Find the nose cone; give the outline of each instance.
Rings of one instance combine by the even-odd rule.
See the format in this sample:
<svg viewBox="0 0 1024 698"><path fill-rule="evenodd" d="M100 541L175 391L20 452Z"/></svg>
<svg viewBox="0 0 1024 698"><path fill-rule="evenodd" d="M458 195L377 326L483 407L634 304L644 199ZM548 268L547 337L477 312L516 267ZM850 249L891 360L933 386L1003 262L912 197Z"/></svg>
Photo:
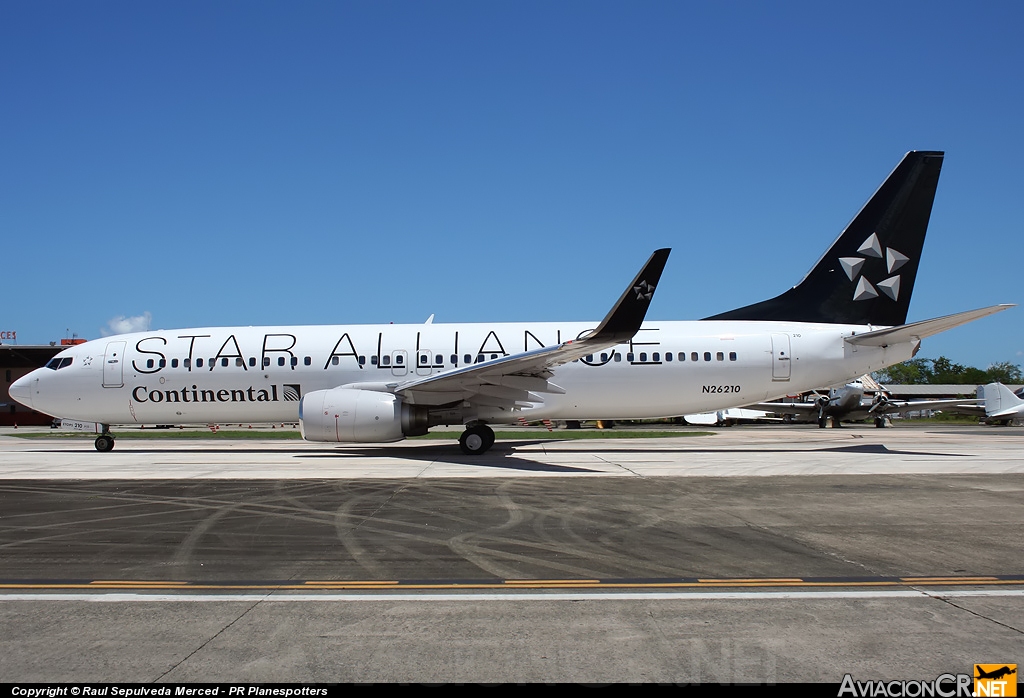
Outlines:
<svg viewBox="0 0 1024 698"><path fill-rule="evenodd" d="M25 406L32 408L31 391L32 373L15 380L9 387L9 393L10 397Z"/></svg>

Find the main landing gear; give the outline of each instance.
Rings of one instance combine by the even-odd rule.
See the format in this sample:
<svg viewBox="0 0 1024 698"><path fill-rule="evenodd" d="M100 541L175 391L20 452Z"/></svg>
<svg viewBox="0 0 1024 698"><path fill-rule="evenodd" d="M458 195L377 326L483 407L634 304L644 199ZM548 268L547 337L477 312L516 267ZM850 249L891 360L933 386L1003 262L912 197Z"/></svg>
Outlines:
<svg viewBox="0 0 1024 698"><path fill-rule="evenodd" d="M484 423L476 423L467 426L467 428L460 437L459 442L461 450L467 455L481 455L493 446L495 439L495 435L492 429Z"/></svg>

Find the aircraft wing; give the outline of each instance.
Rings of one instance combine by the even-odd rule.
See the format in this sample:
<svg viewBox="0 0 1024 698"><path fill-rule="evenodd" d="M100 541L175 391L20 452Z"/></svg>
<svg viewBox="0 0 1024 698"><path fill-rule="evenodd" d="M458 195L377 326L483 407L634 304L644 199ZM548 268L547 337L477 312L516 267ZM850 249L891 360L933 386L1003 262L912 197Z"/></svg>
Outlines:
<svg viewBox="0 0 1024 698"><path fill-rule="evenodd" d="M901 414L907 412L948 408L952 406L961 406L969 408L976 407L979 400L969 399L946 399L911 401L894 401L880 402L873 405L868 411L870 415L895 414Z"/></svg>
<svg viewBox="0 0 1024 698"><path fill-rule="evenodd" d="M780 403L782 402L763 402L747 406L749 408L767 411L779 414L810 415L817 415L820 409L819 405L814 402Z"/></svg>
<svg viewBox="0 0 1024 698"><path fill-rule="evenodd" d="M439 405L465 400L479 404L506 407L542 402L544 393L565 393L562 388L548 381L555 367L630 340L641 327L671 249L656 250L597 328L582 338L503 357L429 376L400 382L387 387L410 404Z"/></svg>

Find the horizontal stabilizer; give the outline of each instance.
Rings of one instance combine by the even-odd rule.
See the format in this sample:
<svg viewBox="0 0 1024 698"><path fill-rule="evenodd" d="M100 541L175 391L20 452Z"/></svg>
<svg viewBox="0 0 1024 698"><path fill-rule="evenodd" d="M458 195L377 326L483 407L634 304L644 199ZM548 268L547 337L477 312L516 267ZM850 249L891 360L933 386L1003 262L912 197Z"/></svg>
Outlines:
<svg viewBox="0 0 1024 698"><path fill-rule="evenodd" d="M1012 304L1001 304L975 310L958 313L942 317L861 334L848 337L845 341L850 344L868 346L886 346L915 341L934 335L967 323L997 313L1015 306Z"/></svg>

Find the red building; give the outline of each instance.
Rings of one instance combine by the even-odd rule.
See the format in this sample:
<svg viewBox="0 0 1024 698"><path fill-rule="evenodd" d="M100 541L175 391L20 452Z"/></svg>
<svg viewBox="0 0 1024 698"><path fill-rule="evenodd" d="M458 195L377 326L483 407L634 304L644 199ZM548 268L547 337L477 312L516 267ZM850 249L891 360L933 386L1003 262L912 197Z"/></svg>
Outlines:
<svg viewBox="0 0 1024 698"><path fill-rule="evenodd" d="M39 346L31 346L0 344L0 371L4 379L0 382L0 426L51 425L53 417L30 409L18 403L9 396L10 385L17 379L46 364L51 358L69 345L80 343L85 340L64 340L59 344L55 343Z"/></svg>

